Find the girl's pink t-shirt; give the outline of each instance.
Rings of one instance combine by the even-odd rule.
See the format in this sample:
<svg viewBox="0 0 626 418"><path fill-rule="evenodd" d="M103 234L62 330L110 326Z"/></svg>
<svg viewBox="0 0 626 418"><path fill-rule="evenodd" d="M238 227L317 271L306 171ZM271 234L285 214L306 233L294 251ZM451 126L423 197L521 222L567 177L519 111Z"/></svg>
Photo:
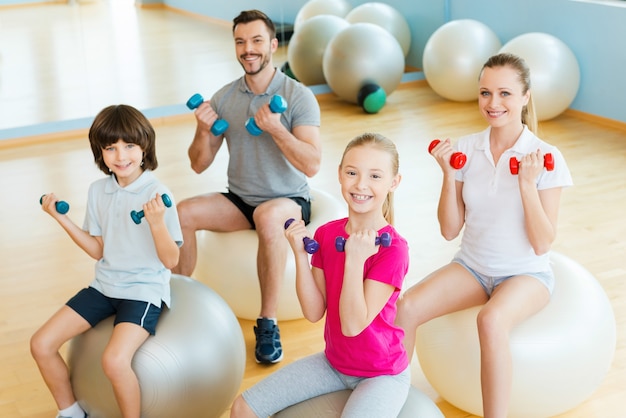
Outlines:
<svg viewBox="0 0 626 418"><path fill-rule="evenodd" d="M335 250L335 240L337 236L348 238L345 228L348 218L343 218L328 223L318 228L314 237L320 245L320 250L312 256L311 265L324 271L326 286L326 318L324 335L326 344L325 353L331 365L340 372L350 376L371 377L382 375L395 375L405 370L409 363L407 354L403 346L404 330L394 324L397 310L396 303L401 291L403 282L408 270L409 260L408 244L390 224L378 231L379 236L384 232L391 234L391 245L387 247L380 246L377 252L365 261L363 279L370 279L389 284L395 288L391 296L381 311L373 320L370 325L357 336L347 337L341 331L339 312L339 300L343 281L345 257L345 253Z"/></svg>

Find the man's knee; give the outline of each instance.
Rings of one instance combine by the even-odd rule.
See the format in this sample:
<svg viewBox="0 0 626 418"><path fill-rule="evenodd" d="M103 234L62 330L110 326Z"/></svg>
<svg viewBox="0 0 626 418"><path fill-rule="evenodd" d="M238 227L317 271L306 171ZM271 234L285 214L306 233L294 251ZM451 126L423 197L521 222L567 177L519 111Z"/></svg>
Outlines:
<svg viewBox="0 0 626 418"><path fill-rule="evenodd" d="M255 210L253 215L257 229L274 229L278 226L284 229L284 224L286 220L290 218L301 219L301 207L292 200L283 198L266 202L258 206Z"/></svg>
<svg viewBox="0 0 626 418"><path fill-rule="evenodd" d="M176 207L178 215L181 228L186 229L192 225L191 216L191 210L193 206L190 200L186 199L181 201L177 203Z"/></svg>
<svg viewBox="0 0 626 418"><path fill-rule="evenodd" d="M180 224L182 229L186 231L196 231L201 229L200 226L201 222L206 222L206 219L212 215L211 205L206 203L205 201L198 198L190 198L180 201L177 205L177 210Z"/></svg>

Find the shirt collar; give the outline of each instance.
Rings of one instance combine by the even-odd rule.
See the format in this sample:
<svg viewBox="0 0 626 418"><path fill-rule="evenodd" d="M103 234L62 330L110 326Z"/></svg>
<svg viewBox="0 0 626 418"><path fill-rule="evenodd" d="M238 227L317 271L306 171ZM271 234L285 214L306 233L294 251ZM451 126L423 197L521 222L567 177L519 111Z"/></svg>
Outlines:
<svg viewBox="0 0 626 418"><path fill-rule="evenodd" d="M510 149L510 150L514 152L524 154L528 152L525 151L532 142L535 135L530 131L526 125L523 125L523 131L518 139ZM490 136L491 126L490 126L483 131L482 140L477 142L475 146L477 150L489 150L489 140Z"/></svg>
<svg viewBox="0 0 626 418"><path fill-rule="evenodd" d="M110 175L106 183L104 188L104 192L108 194L112 194L122 190L132 193L136 194L141 192L145 187L151 183L154 178L154 176L151 170L144 170L144 172L134 181L126 187L121 187L113 174Z"/></svg>
<svg viewBox="0 0 626 418"><path fill-rule="evenodd" d="M284 82L284 77L288 77L279 69L275 67L274 75L272 79L265 92L258 96L269 95L273 95L277 93ZM247 85L245 80L245 76L242 76L239 81L239 88L241 92L253 94L253 93Z"/></svg>

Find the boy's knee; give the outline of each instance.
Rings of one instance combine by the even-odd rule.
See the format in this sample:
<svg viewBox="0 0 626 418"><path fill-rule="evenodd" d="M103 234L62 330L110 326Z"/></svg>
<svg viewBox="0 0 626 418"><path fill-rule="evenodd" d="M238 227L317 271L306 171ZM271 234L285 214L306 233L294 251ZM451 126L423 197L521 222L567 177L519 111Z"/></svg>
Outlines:
<svg viewBox="0 0 626 418"><path fill-rule="evenodd" d="M36 360L40 358L41 358L44 353L44 351L41 343L39 339L38 334L34 334L31 338L29 343L30 345L30 352L32 357Z"/></svg>
<svg viewBox="0 0 626 418"><path fill-rule="evenodd" d="M51 355L49 354L56 351L50 346L51 345L46 343L46 337L37 332L30 338L30 351L33 358L37 361Z"/></svg>
<svg viewBox="0 0 626 418"><path fill-rule="evenodd" d="M114 380L117 376L124 376L126 371L131 368L131 361L115 353L110 352L105 350L102 357L101 361L103 370L105 374L110 380Z"/></svg>

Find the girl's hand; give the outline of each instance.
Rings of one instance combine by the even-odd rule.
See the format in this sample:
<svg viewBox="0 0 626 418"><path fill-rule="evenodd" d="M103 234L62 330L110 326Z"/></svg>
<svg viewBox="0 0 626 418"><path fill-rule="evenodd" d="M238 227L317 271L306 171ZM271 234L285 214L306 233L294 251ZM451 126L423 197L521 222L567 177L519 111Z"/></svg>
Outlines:
<svg viewBox="0 0 626 418"><path fill-rule="evenodd" d="M371 256L377 253L379 247L375 244L377 235L376 231L370 229L356 232L351 234L347 240L346 239L344 250L346 254L346 258L353 258L364 261Z"/></svg>
<svg viewBox="0 0 626 418"><path fill-rule="evenodd" d="M539 149L536 151L528 154L522 157L519 163L518 174L520 183L525 182L534 184L537 177L541 174L544 169L544 153Z"/></svg>
<svg viewBox="0 0 626 418"><path fill-rule="evenodd" d="M305 250L304 243L303 241L305 237L309 237L311 236L305 225L303 220L299 220L297 221L293 221L285 230L285 235L295 255L296 254L301 253L308 254Z"/></svg>
<svg viewBox="0 0 626 418"><path fill-rule="evenodd" d="M144 212L145 220L151 225L155 225L159 223L163 222L166 208L161 195L157 193L155 198L152 199L145 203L142 208Z"/></svg>

